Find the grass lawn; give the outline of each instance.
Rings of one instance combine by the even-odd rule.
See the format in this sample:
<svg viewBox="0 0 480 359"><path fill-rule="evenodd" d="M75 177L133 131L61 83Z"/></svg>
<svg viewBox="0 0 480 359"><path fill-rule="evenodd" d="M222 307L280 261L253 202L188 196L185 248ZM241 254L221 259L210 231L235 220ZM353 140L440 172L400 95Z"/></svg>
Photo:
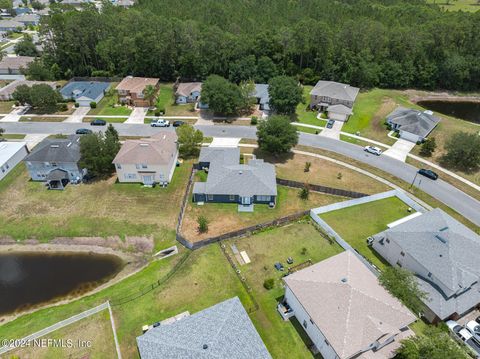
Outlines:
<svg viewBox="0 0 480 359"><path fill-rule="evenodd" d="M66 327L60 329L48 335L48 339L66 340L73 340L73 348L58 348L53 347L41 348L37 347L18 349L9 353L10 356L16 355L20 358L29 358L44 359L65 357L87 357L93 359L112 358L116 357L116 352L112 329L108 309L88 317ZM91 348L78 347L78 340L82 341L90 342Z"/></svg>
<svg viewBox="0 0 480 359"><path fill-rule="evenodd" d="M62 122L68 118L66 117L59 117L39 116L32 116L34 117L26 116L22 116L19 121L22 122Z"/></svg>
<svg viewBox="0 0 480 359"><path fill-rule="evenodd" d="M12 106L14 105L14 101L0 101L0 113L4 113L6 114L11 112L12 110Z"/></svg>
<svg viewBox="0 0 480 359"><path fill-rule="evenodd" d="M0 138L3 138L9 140L24 139L26 135L24 134L5 134L5 133L1 135Z"/></svg>
<svg viewBox="0 0 480 359"><path fill-rule="evenodd" d="M313 134L317 134L321 132L323 130L319 129L318 129L307 127L302 126L294 125L296 127L297 131L307 133ZM316 124L319 126L320 126L320 124Z"/></svg>
<svg viewBox="0 0 480 359"><path fill-rule="evenodd" d="M186 209L184 220L183 220L181 232L189 241L193 242L212 237L256 224L265 222L301 211L320 206L344 200L343 197L334 196L312 192L308 200L303 200L299 198L299 189L297 189L281 186L277 186L278 195L276 207L272 209L265 205L255 204L254 213L239 213L237 209L239 205L231 203L207 203L202 206L193 203L191 197ZM197 230L198 227L197 218L201 215L205 216L209 222L209 228L207 233L200 234ZM197 181L202 180L197 177Z"/></svg>
<svg viewBox="0 0 480 359"><path fill-rule="evenodd" d="M331 244L323 238L311 223L308 218L283 227L270 229L249 237L230 240L223 242L232 257L235 258L231 249L231 245L235 245L239 251L246 251L252 263L241 266L240 268L248 283L253 289L253 294L260 306L260 310L251 315L256 327L264 340L267 347L274 358L285 358L285 353L288 353L288 358L312 358L313 356L305 343L303 328L296 329L293 321L283 321L276 310L277 301L285 294L281 279L284 272L279 272L274 269L274 263L280 261L287 267L286 258L291 256L294 260L294 265L304 262L310 259L315 263L342 252L342 248L335 243ZM275 278L275 287L271 290L266 290L263 286L264 279ZM302 248L306 248L306 252L302 255Z"/></svg>
<svg viewBox="0 0 480 359"><path fill-rule="evenodd" d="M180 105L175 104L175 100L173 90L173 83L161 83L159 93L157 98L156 107L165 109L165 116L196 116L197 114L194 108L194 103L190 104ZM154 116L156 111L151 110L146 114L149 116Z"/></svg>
<svg viewBox="0 0 480 359"><path fill-rule="evenodd" d="M480 9L480 5L477 0L458 0L450 1L448 5L446 0L427 0L427 3L439 5L443 10L452 11L464 11L475 12Z"/></svg>
<svg viewBox="0 0 480 359"><path fill-rule="evenodd" d="M42 241L47 241L55 237L98 236L103 237L113 235L126 236L141 235L152 235L156 238L174 238L175 224L184 190L190 171L191 163L187 162L175 170L173 180L167 188L145 188L139 184L116 183L116 177L88 184L70 185L63 191L48 191L41 182L31 182L23 163L19 165L0 182L0 236L11 236L16 239L36 238Z"/></svg>
<svg viewBox="0 0 480 359"><path fill-rule="evenodd" d="M392 189L384 184L367 176L329 161L309 156L295 154L281 161L273 161L269 156L264 159L276 165L277 178L289 179L305 183L314 184L337 188L371 194L387 191ZM306 161L311 163L309 172L304 172Z"/></svg>
<svg viewBox="0 0 480 359"><path fill-rule="evenodd" d="M312 125L320 126L324 126L326 122L321 120L317 119L318 111L311 111L309 107L310 101L310 92L314 86L303 86L303 93L304 103L300 103L297 107L296 112L295 121Z"/></svg>
<svg viewBox="0 0 480 359"><path fill-rule="evenodd" d="M118 96L116 91L112 91L106 94L102 100L98 103L96 108L89 111L87 115L105 115L109 116L111 115L128 116L133 110L124 105L115 107L113 106L118 104ZM113 89L119 84L115 82L112 83L110 88Z"/></svg>
<svg viewBox="0 0 480 359"><path fill-rule="evenodd" d="M411 214L407 210L408 206L396 197L389 198L321 214L320 217L324 220L345 240L354 248L380 269L385 268L388 264L369 247L367 246L366 239L370 236L387 229L387 224Z"/></svg>

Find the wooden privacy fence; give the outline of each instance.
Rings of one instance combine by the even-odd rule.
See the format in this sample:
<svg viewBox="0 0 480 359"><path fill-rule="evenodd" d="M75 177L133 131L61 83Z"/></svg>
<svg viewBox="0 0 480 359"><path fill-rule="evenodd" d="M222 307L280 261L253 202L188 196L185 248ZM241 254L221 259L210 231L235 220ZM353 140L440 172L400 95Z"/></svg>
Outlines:
<svg viewBox="0 0 480 359"><path fill-rule="evenodd" d="M277 184L290 187L297 188L303 188L307 185L311 191L319 192L334 195L351 198L359 198L368 196L368 194L340 189L336 188L323 186L319 185L302 183L302 182L295 181L278 178L276 178Z"/></svg>

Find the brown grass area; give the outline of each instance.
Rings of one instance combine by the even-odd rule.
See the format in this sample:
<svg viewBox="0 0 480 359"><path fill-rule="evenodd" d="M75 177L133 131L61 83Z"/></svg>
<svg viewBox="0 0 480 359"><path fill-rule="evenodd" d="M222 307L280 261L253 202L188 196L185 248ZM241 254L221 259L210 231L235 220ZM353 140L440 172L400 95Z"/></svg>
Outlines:
<svg viewBox="0 0 480 359"><path fill-rule="evenodd" d="M42 338L43 339L50 339L63 340L66 347L70 345L68 340L71 340L71 348L65 347L54 347L52 343L47 347L32 346L27 348L18 349L9 353L13 357L15 355L22 359L38 359L61 358L87 358L91 359L100 358L112 358L116 357L116 353L113 335L108 310L104 310L87 318L83 319L64 328L58 330ZM85 343L89 343L92 347L84 347ZM56 345L60 344L59 340Z"/></svg>
<svg viewBox="0 0 480 359"><path fill-rule="evenodd" d="M255 209L253 213L238 213L238 204L214 203L210 203L200 206L190 201L186 209L184 220L183 220L181 232L189 241L194 242L219 235L246 227L265 222L301 211L320 206L344 200L344 197L333 196L311 192L309 199L305 201L299 198L299 189L278 186L278 193L277 204L274 209L270 209L267 205L255 205ZM207 233L198 233L198 226L197 219L200 215L205 216L209 222L209 228Z"/></svg>

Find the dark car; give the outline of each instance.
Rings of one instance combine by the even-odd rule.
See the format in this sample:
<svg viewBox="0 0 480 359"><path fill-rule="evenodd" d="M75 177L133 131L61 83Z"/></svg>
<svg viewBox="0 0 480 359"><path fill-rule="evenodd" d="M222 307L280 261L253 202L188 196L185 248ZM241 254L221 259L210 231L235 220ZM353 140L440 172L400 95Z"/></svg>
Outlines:
<svg viewBox="0 0 480 359"><path fill-rule="evenodd" d="M84 128L81 128L75 131L77 132L74 132L78 135L91 134L92 132L92 130Z"/></svg>
<svg viewBox="0 0 480 359"><path fill-rule="evenodd" d="M172 125L174 127L178 127L185 124L185 122L183 121L174 121Z"/></svg>
<svg viewBox="0 0 480 359"><path fill-rule="evenodd" d="M330 129L334 127L333 126L335 122L334 120L330 119L327 124L326 127L326 128Z"/></svg>
<svg viewBox="0 0 480 359"><path fill-rule="evenodd" d="M274 264L275 269L279 271L283 271L284 270L284 266L280 263L278 262Z"/></svg>
<svg viewBox="0 0 480 359"><path fill-rule="evenodd" d="M478 317L477 317L475 321L480 324L480 316Z"/></svg>
<svg viewBox="0 0 480 359"><path fill-rule="evenodd" d="M101 119L95 119L90 122L90 125L95 126L104 126L106 125L106 121Z"/></svg>
<svg viewBox="0 0 480 359"><path fill-rule="evenodd" d="M437 176L439 175L431 170L425 169L420 169L418 172L418 174L422 175L433 180L437 180L439 176Z"/></svg>

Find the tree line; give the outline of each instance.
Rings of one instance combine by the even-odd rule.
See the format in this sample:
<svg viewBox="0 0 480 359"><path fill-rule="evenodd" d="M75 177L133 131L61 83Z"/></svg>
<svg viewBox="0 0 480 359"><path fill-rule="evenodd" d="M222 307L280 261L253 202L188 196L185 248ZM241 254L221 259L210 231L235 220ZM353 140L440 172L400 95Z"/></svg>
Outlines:
<svg viewBox="0 0 480 359"><path fill-rule="evenodd" d="M314 84L319 78L339 81L362 87L416 88L473 90L480 88L480 13L447 12L422 0L309 0L299 1L285 0L215 1L139 0L138 4L129 9L122 9L105 2L100 13L93 5L85 5L81 12L65 5L52 4L52 14L41 21L41 33L46 38L42 63L42 73L52 77L122 75L154 76L168 82L179 77L186 80L202 80L214 73L237 83L249 79L264 83L278 75L294 76L304 84Z"/></svg>

